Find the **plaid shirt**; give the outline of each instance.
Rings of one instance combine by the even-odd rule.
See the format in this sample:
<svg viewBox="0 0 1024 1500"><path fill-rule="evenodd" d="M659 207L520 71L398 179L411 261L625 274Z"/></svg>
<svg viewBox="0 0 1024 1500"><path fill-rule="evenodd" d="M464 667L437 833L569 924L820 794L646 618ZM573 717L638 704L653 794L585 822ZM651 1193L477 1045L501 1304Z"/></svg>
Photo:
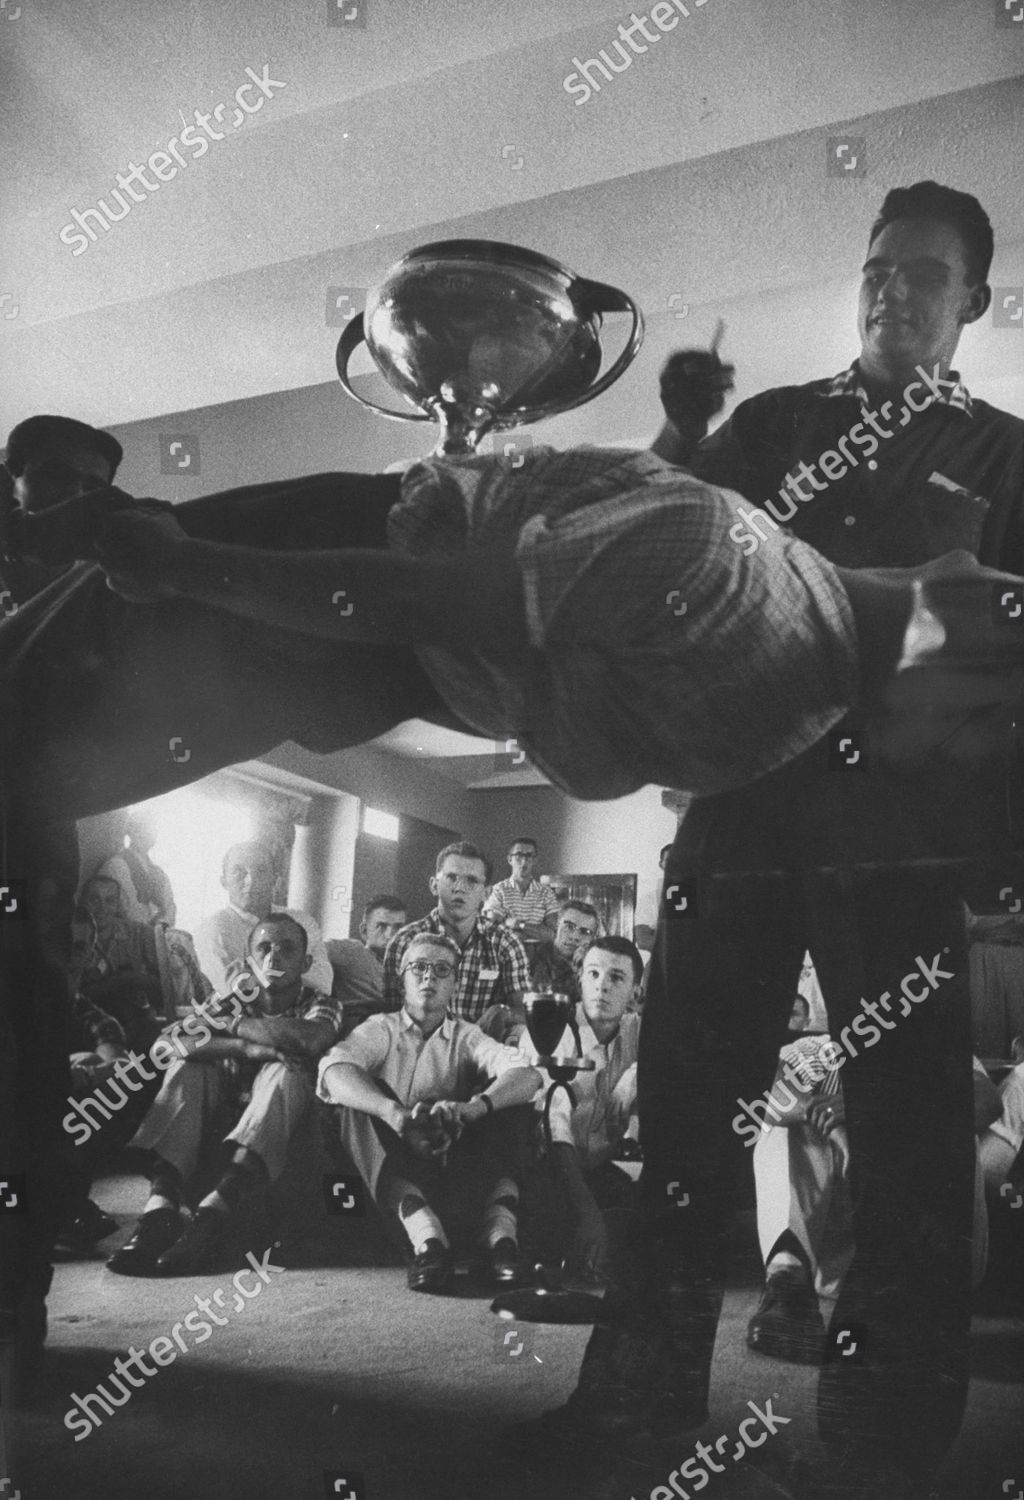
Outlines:
<svg viewBox="0 0 1024 1500"><path fill-rule="evenodd" d="M521 941L507 929L492 929L478 918L462 950L451 1014L475 1022L489 1006L510 1002L512 995L529 990L530 984L528 959ZM384 992L386 1009L393 1011L401 1008L403 1000L403 982L400 971L405 952L412 938L423 932L448 935L437 907L425 917L402 928L389 943L384 959Z"/></svg>
<svg viewBox="0 0 1024 1500"><path fill-rule="evenodd" d="M857 691L856 639L846 593L830 563L783 532L773 534L749 557L729 538L740 497L716 490L647 451L582 447L563 452L535 446L516 470L484 455L423 460L402 476L402 500L388 512L389 544L406 555L446 554L473 547L514 554L523 579L529 641L506 651L418 647L426 671L459 718L495 738L515 734L533 763L568 794L585 799L623 796L650 782L706 794L744 784L799 755L841 719Z"/></svg>
<svg viewBox="0 0 1024 1500"><path fill-rule="evenodd" d="M827 398L854 396L865 410L871 409L871 399L864 385L858 361L854 360L850 366L824 382L823 395ZM973 416L973 405L969 392L960 379L959 372L950 369L948 377L949 385L941 388L938 393L930 392L930 401L937 401L962 411L969 416Z"/></svg>
<svg viewBox="0 0 1024 1500"><path fill-rule="evenodd" d="M207 1004L208 1013L214 1017L229 1017L234 1015L238 1004L242 1004L244 1017L269 1019L282 1018L309 1021L328 1020L334 1031L334 1037L330 1045L340 1037L343 1027L343 1002L339 999L334 999L307 985L303 985L295 1001L284 1010L272 1014L259 1008L256 1003L247 1003L234 995L216 997Z"/></svg>

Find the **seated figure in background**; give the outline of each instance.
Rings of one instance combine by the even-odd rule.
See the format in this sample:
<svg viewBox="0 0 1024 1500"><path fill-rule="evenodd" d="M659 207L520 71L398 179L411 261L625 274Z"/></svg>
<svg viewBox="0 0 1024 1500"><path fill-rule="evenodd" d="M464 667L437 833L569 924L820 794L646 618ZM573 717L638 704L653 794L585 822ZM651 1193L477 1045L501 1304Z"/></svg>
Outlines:
<svg viewBox="0 0 1024 1500"><path fill-rule="evenodd" d="M555 1093L550 1108L551 1143L550 1169L567 1214L572 1258L584 1272L596 1278L603 1274L613 1240L622 1235L629 1216L636 1208L633 1180L614 1162L624 1140L637 1141L636 1069L641 1020L630 1008L638 996L643 970L639 951L630 940L619 936L593 937L583 950L581 970L581 998L572 1027L567 1027L555 1052L583 1056L596 1064L593 1072L580 1072L573 1081L574 1106L562 1088ZM537 1053L527 1035L518 1043L523 1056L534 1063Z"/></svg>
<svg viewBox="0 0 1024 1500"><path fill-rule="evenodd" d="M530 1111L502 1116L505 1111L528 1106L540 1083L540 1075L519 1054L484 1034L476 1024L451 1013L461 955L458 946L444 934L423 931L413 934L403 950L399 972L403 995L402 1010L371 1017L320 1061L318 1095L329 1104L337 1104L341 1139L370 1193L384 1210L396 1216L413 1255L408 1277L410 1289L434 1293L450 1287L454 1273L450 1239L442 1216L455 1194L476 1199L481 1247L490 1278L498 1285L511 1285L518 1277L518 1203L521 1147L516 1128Z"/></svg>
<svg viewBox="0 0 1024 1500"><path fill-rule="evenodd" d="M125 1275L184 1275L212 1268L222 1260L234 1213L256 1187L279 1179L284 1168L289 1138L314 1100L314 1065L341 1033L342 1005L304 982L311 965L304 927L286 913L277 913L256 924L249 937L249 954L259 992L244 1014L234 1016L224 1032L212 1037L208 1025L180 1040L188 1053L167 1068L159 1093L131 1143L152 1153L151 1192L133 1237L108 1262L109 1269ZM233 1148L231 1163L186 1228L181 1214L183 1193L196 1169L209 1124L225 1090L225 1072L216 1064L226 1058L240 1065L252 1092L240 1118L224 1141ZM208 1014L218 1016L218 1002L213 1002Z"/></svg>
<svg viewBox="0 0 1024 1500"><path fill-rule="evenodd" d="M297 909L276 907L272 902L275 874L273 859L269 850L258 842L243 842L229 848L224 857L221 880L228 897L228 904L200 923L195 932L195 946L201 969L218 994L225 993L233 977L245 967L248 940L257 923L273 913L285 912L302 926L307 936L307 952L310 959L307 983L323 995L331 994L333 974L318 924L312 916Z"/></svg>
<svg viewBox="0 0 1024 1500"><path fill-rule="evenodd" d="M334 974L332 993L344 1005L344 1032L345 1036L370 1015L384 1009L384 958L388 943L407 922L406 906L397 896L382 893L372 897L365 905L359 927L360 939L328 939L326 947Z"/></svg>
<svg viewBox="0 0 1024 1500"><path fill-rule="evenodd" d="M150 925L125 918L121 910L121 892L117 881L111 877L94 875L84 883L80 901L96 924L96 939L91 959L79 977L79 987L83 995L116 1018L123 1028L129 1046L144 1053L159 1033L164 1002L154 935Z"/></svg>
<svg viewBox="0 0 1024 1500"><path fill-rule="evenodd" d="M552 887L533 878L539 849L536 841L528 836L514 839L507 852L507 860L512 872L510 877L495 883L483 906L482 916L498 925L504 925L528 941L540 942L550 940L554 932L559 905L558 899Z"/></svg>

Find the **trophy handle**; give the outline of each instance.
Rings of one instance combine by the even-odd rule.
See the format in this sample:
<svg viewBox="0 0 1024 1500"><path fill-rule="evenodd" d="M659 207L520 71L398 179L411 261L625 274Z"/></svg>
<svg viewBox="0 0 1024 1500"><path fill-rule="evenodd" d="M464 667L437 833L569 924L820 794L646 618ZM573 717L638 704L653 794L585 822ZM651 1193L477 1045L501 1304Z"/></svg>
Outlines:
<svg viewBox="0 0 1024 1500"><path fill-rule="evenodd" d="M336 367L342 386L355 400L391 420L427 422L434 420L430 414L417 410L397 411L382 406L358 394L352 386L348 377L348 365L352 354L359 345L366 342L364 318L360 313L348 322L338 343L336 354Z"/></svg>
<svg viewBox="0 0 1024 1500"><path fill-rule="evenodd" d="M576 397L557 406L531 410L517 415L517 425L524 425L583 405L611 386L632 362L640 348L644 337L644 319L641 310L628 293L610 285L579 277L573 280L571 291L587 313L626 312L631 313L632 325L627 343L609 370L593 385Z"/></svg>

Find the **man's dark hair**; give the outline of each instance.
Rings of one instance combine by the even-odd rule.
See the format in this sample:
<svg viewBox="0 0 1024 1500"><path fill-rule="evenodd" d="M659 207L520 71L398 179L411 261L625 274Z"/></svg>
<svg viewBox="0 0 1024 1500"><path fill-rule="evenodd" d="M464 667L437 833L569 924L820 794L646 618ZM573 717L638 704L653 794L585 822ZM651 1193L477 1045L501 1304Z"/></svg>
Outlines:
<svg viewBox="0 0 1024 1500"><path fill-rule="evenodd" d="M247 940L247 949L251 948L252 936L259 927L272 926L277 927L288 926L292 928L299 937L303 954L308 951L308 934L304 926L287 912L271 912L266 917L259 920L252 929Z"/></svg>
<svg viewBox="0 0 1024 1500"><path fill-rule="evenodd" d="M367 922L370 915L378 909L393 913L405 913L407 909L406 903L396 896L386 893L382 893L373 897L364 905L362 916L363 923Z"/></svg>
<svg viewBox="0 0 1024 1500"><path fill-rule="evenodd" d="M994 251L994 238L990 220L978 200L971 195L939 184L931 180L925 180L904 188L895 188L888 192L870 232L869 249L881 231L894 221L907 219L934 220L947 224L956 230L963 244L966 266L966 285L986 284Z"/></svg>
<svg viewBox="0 0 1024 1500"><path fill-rule="evenodd" d="M508 847L507 853L510 853L516 844L526 844L530 845L535 853L539 852L539 846L536 839L531 836L520 836L513 839L510 843Z"/></svg>
<svg viewBox="0 0 1024 1500"><path fill-rule="evenodd" d="M639 984L643 977L644 967L641 953L632 941L619 934L592 938L582 950L582 959L584 963L589 952L595 949L629 958L632 963L635 983Z"/></svg>
<svg viewBox="0 0 1024 1500"><path fill-rule="evenodd" d="M485 881L490 884L492 873L491 862L479 847L469 841L461 841L447 845L438 853L435 865L435 875L439 874L447 857L454 856L462 858L478 860L483 863L485 871Z"/></svg>
<svg viewBox="0 0 1024 1500"><path fill-rule="evenodd" d="M110 466L112 481L124 454L122 446L113 435L72 418L54 415L37 415L26 419L12 429L7 444L5 463L10 474L16 478L22 474L27 463L38 457L45 457L56 447L76 447L97 453L105 459Z"/></svg>
<svg viewBox="0 0 1024 1500"><path fill-rule="evenodd" d="M569 908L596 919L600 924L600 913L591 903L569 897L559 905L559 917Z"/></svg>

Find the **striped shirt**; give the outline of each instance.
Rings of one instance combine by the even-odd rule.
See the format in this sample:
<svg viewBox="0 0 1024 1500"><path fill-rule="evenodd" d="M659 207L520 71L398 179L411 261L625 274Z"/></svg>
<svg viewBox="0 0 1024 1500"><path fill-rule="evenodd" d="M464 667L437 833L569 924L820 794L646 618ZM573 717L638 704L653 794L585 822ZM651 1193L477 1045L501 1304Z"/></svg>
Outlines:
<svg viewBox="0 0 1024 1500"><path fill-rule="evenodd" d="M510 1004L513 996L530 989L529 966L526 952L519 938L504 928L492 929L479 918L462 948L462 957L458 967L456 989L450 1010L463 1019L475 1021L492 1005ZM438 907L425 917L402 928L389 943L384 959L384 987L385 1007L392 1011L400 1009L404 999L403 982L400 971L405 952L412 938L425 932L450 936L442 921Z"/></svg>
<svg viewBox="0 0 1024 1500"><path fill-rule="evenodd" d="M509 878L496 883L484 904L484 909L500 912L503 916L531 924L542 924L547 916L558 912L560 903L552 887L537 880L531 880L525 892L521 891L513 879Z"/></svg>

